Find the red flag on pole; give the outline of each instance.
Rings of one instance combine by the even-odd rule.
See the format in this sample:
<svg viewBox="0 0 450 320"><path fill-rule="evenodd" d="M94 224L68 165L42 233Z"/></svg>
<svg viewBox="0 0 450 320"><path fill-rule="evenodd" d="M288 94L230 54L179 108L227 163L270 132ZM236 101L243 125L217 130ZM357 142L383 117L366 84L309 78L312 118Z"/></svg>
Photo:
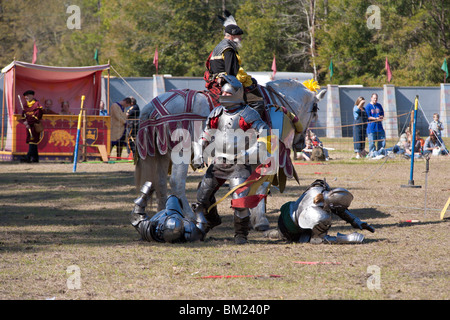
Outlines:
<svg viewBox="0 0 450 320"><path fill-rule="evenodd" d="M158 74L158 58L159 60L158 54L158 50L156 47L154 58L153 63L156 67L156 74Z"/></svg>
<svg viewBox="0 0 450 320"><path fill-rule="evenodd" d="M36 42L34 39L33 52L32 64L35 64L37 60L37 55L38 51L37 49Z"/></svg>
<svg viewBox="0 0 450 320"><path fill-rule="evenodd" d="M273 80L277 71L276 66L276 59L274 54L274 56L272 66L272 68L271 68L273 72L272 78Z"/></svg>
<svg viewBox="0 0 450 320"><path fill-rule="evenodd" d="M388 58L386 57L385 67L387 72L387 76L388 82L390 82L392 77L392 75L390 67L388 62Z"/></svg>

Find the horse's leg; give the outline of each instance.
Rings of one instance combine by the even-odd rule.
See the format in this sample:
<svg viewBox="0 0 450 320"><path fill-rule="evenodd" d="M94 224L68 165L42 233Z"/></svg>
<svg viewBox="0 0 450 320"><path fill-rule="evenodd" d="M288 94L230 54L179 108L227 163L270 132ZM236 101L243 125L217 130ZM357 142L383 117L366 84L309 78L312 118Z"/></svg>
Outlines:
<svg viewBox="0 0 450 320"><path fill-rule="evenodd" d="M135 166L135 168L134 177L136 190L138 193L141 187L146 181L151 181L152 183L152 178L149 171L148 167L150 159L148 158L144 160L139 158Z"/></svg>
<svg viewBox="0 0 450 320"><path fill-rule="evenodd" d="M186 182L189 166L189 164L185 164L181 163L182 164L172 164L172 170L171 175L169 181L171 188L171 193L179 197L183 204L183 211L187 214L189 218L194 218L194 214L191 208L188 200L186 196Z"/></svg>
<svg viewBox="0 0 450 320"><path fill-rule="evenodd" d="M154 172L151 168L155 166L154 158L148 157L144 160L139 158L136 164L135 169L134 175L136 191L139 192L144 183L148 181L153 183L150 191L148 205L149 209L151 209L153 202L153 194L155 190L154 185L155 179L156 181Z"/></svg>
<svg viewBox="0 0 450 320"><path fill-rule="evenodd" d="M145 160L139 159L136 165L135 172L135 178L136 190L139 191L142 185L147 181L152 182L152 189L156 191L157 203L157 211L163 210L165 208L165 204L167 197L167 179L168 169L170 161L170 156L167 155L163 156L158 154L152 157L147 157Z"/></svg>
<svg viewBox="0 0 450 320"><path fill-rule="evenodd" d="M167 180L168 172L171 160L170 159L170 154L160 155L159 153L154 156L155 162L152 167L153 173L154 178L155 176L154 187L156 192L157 204L157 208L158 212L166 208L165 206L168 194L167 191Z"/></svg>

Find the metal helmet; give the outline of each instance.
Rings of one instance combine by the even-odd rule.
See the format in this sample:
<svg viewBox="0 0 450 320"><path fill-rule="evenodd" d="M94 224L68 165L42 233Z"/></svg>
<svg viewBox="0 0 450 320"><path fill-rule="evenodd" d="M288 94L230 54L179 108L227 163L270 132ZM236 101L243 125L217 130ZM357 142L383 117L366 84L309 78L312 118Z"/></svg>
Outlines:
<svg viewBox="0 0 450 320"><path fill-rule="evenodd" d="M184 225L181 217L177 215L173 215L166 218L162 227L162 236L165 242L178 242L182 240L184 233Z"/></svg>
<svg viewBox="0 0 450 320"><path fill-rule="evenodd" d="M350 205L353 199L353 195L346 189L342 188L335 188L329 191L326 191L323 193L324 197L324 201L325 207L328 207L332 209L344 210L348 208Z"/></svg>
<svg viewBox="0 0 450 320"><path fill-rule="evenodd" d="M159 227L161 231L161 236L165 242L178 242L183 240L184 231L183 214L182 205L181 201L178 197L174 195L170 195L166 201L166 206L165 213L166 217L160 222Z"/></svg>
<svg viewBox="0 0 450 320"><path fill-rule="evenodd" d="M235 76L225 75L221 77L227 82L222 86L222 94L219 98L219 102L226 108L238 106L245 103L244 96L244 89L242 84ZM223 91L232 94L230 95L223 95Z"/></svg>

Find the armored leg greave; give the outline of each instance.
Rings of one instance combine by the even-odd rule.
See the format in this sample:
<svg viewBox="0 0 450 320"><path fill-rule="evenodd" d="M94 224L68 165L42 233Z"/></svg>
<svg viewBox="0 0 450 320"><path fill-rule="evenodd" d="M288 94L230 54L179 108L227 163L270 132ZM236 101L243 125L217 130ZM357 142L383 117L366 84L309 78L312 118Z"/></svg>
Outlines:
<svg viewBox="0 0 450 320"><path fill-rule="evenodd" d="M269 229L270 225L270 224L265 214L266 214L266 204L265 199L264 199L259 202L259 204L254 208L250 209L251 217L251 223L254 229L258 231L265 231ZM266 191L269 186L269 182L264 182L258 189L255 194L266 194Z"/></svg>
<svg viewBox="0 0 450 320"><path fill-rule="evenodd" d="M146 205L147 207L148 200L151 196L151 192L152 182L146 182L141 188L142 195L134 201L135 205L131 213L130 218L131 223L135 228L141 236L142 239L148 241L153 241L151 234L151 222L148 216L145 211Z"/></svg>
<svg viewBox="0 0 450 320"><path fill-rule="evenodd" d="M247 208L235 208L235 213L234 211L235 216L236 216L242 219L250 216L250 210ZM229 179L229 183L230 189L232 189L243 183L247 178L248 177L243 177L241 178L233 178ZM248 193L248 189L240 193L234 192L232 196L234 200L235 199L238 199L247 195Z"/></svg>
<svg viewBox="0 0 450 320"><path fill-rule="evenodd" d="M248 216L244 218L240 218L236 215L234 215L234 224L235 234L234 239L236 244L244 244L248 243L247 237L249 232L250 226L250 217Z"/></svg>
<svg viewBox="0 0 450 320"><path fill-rule="evenodd" d="M134 201L135 205L131 213L130 220L132 225L136 227L139 223L147 218L147 215L145 211L146 205L147 207L148 200L151 196L152 189L151 191L152 183L150 182L145 182L145 183L141 188L141 196L139 197Z"/></svg>
<svg viewBox="0 0 450 320"><path fill-rule="evenodd" d="M204 177L200 183L197 192L197 201L199 202L193 205L193 210L196 212L202 212L207 222L205 232L207 232L216 226L221 224L221 219L218 214L217 207L213 207L209 212L207 211L210 206L216 202L214 195L217 189L221 184L218 180L214 178Z"/></svg>

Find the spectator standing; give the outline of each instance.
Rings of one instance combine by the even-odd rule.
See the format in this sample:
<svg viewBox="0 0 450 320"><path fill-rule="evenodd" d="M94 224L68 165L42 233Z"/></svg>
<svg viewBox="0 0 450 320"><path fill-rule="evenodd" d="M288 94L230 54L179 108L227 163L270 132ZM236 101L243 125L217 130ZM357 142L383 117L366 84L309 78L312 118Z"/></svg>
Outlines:
<svg viewBox="0 0 450 320"><path fill-rule="evenodd" d="M429 130L432 130L434 133L438 141L441 145L440 146L444 149L446 149L445 145L442 138L442 133L440 132L444 130L443 124L440 120L440 116L438 113L434 113L433 116L433 120L429 125Z"/></svg>
<svg viewBox="0 0 450 320"><path fill-rule="evenodd" d="M433 116L433 120L429 125L429 130L433 130L437 138L441 140L441 132L444 129L443 124L440 120L440 117L438 113L434 113Z"/></svg>
<svg viewBox="0 0 450 320"><path fill-rule="evenodd" d="M382 105L378 103L378 95L374 92L371 97L371 102L365 108L369 122L367 126L367 133L369 144L369 155L372 156L374 152L382 148L385 148L386 142L385 135L385 131L382 124L382 120L384 119L384 111Z"/></svg>
<svg viewBox="0 0 450 320"><path fill-rule="evenodd" d="M35 162L39 162L38 145L41 139L41 132L38 132L35 127L36 124L40 123L43 115L43 108L38 101L34 98L35 92L31 90L24 92L23 95L27 104L23 106L22 117L19 122L25 125L27 129L27 133L26 142L29 146L29 149L27 155L21 159L21 162L28 162L26 163Z"/></svg>
<svg viewBox="0 0 450 320"><path fill-rule="evenodd" d="M364 107L365 99L361 96L357 98L357 99L353 108L353 116L354 120L353 133L354 151L356 155L356 158L362 158L366 156L365 145L366 134L368 118Z"/></svg>
<svg viewBox="0 0 450 320"><path fill-rule="evenodd" d="M111 152L115 145L117 149L117 158L121 158L122 151L123 147L126 143L125 138L127 117L125 111L129 107L131 106L131 99L127 97L121 101L113 103L110 108L111 122Z"/></svg>
<svg viewBox="0 0 450 320"><path fill-rule="evenodd" d="M131 107L126 111L127 118L126 135L128 143L127 146L128 153L133 152L134 155L135 153L135 142L139 125L140 110L139 106L138 106L135 98L131 97L130 96L131 102Z"/></svg>

